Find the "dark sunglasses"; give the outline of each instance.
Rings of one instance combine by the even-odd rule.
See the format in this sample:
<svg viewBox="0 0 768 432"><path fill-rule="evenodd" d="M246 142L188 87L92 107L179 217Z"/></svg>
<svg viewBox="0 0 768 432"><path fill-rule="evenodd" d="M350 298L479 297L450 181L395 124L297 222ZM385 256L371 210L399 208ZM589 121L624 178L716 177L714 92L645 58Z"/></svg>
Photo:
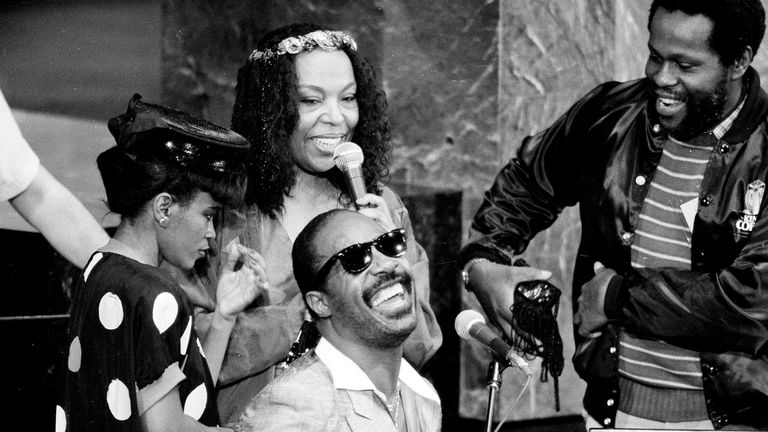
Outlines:
<svg viewBox="0 0 768 432"><path fill-rule="evenodd" d="M360 273L369 267L372 261L372 246L376 248L381 253L389 257L395 258L403 256L406 250L406 244L405 229L399 228L381 235L372 241L363 243L354 244L345 248L332 256L320 269L317 274L315 281L317 286L323 283L337 260L341 263L343 268L348 272L354 274Z"/></svg>

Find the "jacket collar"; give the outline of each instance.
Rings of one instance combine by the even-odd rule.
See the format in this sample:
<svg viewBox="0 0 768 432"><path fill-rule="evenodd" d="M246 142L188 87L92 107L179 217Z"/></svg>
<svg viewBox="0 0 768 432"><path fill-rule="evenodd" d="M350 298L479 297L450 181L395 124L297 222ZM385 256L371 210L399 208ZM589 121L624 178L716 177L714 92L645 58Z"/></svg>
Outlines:
<svg viewBox="0 0 768 432"><path fill-rule="evenodd" d="M768 96L762 89L760 85L760 77L756 70L750 66L745 74L744 79L746 84L745 88L747 93L745 103L743 108L729 130L722 139L730 143L735 143L747 140L755 130L765 119L768 114Z"/></svg>
<svg viewBox="0 0 768 432"><path fill-rule="evenodd" d="M321 338L315 350L315 354L326 366L329 370L336 389L355 390L370 390L386 401L386 396L378 390L364 371L355 363L325 339ZM408 362L401 358L399 377L401 384L408 387L415 392L425 398L439 402L439 397L435 391L427 382Z"/></svg>

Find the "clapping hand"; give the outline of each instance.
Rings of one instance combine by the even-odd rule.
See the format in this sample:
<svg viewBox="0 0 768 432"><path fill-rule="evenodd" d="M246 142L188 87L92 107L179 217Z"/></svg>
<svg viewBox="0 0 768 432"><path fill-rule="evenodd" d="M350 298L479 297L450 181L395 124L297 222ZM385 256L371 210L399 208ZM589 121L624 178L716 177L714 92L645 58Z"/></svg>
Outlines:
<svg viewBox="0 0 768 432"><path fill-rule="evenodd" d="M216 311L224 318L228 320L234 320L237 314L251 304L260 292L267 289L268 285L265 269L265 262L262 256L255 251L237 243L232 243L222 251L222 265L216 293Z"/></svg>

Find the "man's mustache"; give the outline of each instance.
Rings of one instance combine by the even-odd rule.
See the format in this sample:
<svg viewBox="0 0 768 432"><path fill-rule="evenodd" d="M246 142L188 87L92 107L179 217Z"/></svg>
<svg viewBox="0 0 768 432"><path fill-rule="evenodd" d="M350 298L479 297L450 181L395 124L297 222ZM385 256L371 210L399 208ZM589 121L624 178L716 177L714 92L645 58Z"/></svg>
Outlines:
<svg viewBox="0 0 768 432"><path fill-rule="evenodd" d="M383 288L399 283L404 287L406 293L411 294L413 289L412 286L412 276L407 272L403 271L401 272L394 272L378 275L376 281L364 292L364 299L367 304L375 294Z"/></svg>

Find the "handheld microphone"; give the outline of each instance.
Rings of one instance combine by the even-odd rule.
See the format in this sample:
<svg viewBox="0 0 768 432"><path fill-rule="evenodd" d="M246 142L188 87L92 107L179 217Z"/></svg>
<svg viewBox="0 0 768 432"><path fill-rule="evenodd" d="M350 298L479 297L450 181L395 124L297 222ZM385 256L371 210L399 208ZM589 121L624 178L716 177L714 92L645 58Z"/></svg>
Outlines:
<svg viewBox="0 0 768 432"><path fill-rule="evenodd" d="M455 330L460 337L467 340L473 339L481 343L485 348L489 349L496 358L503 361L505 365L517 367L527 375L532 377L532 373L527 362L513 351L513 349L492 330L486 324L485 320L481 314L475 310L467 309L458 314L455 320Z"/></svg>
<svg viewBox="0 0 768 432"><path fill-rule="evenodd" d="M336 167L343 173L348 189L350 195L354 201L364 196L367 192L363 175L362 164L364 157L361 148L356 144L352 142L344 142L337 146L334 150L333 156Z"/></svg>

